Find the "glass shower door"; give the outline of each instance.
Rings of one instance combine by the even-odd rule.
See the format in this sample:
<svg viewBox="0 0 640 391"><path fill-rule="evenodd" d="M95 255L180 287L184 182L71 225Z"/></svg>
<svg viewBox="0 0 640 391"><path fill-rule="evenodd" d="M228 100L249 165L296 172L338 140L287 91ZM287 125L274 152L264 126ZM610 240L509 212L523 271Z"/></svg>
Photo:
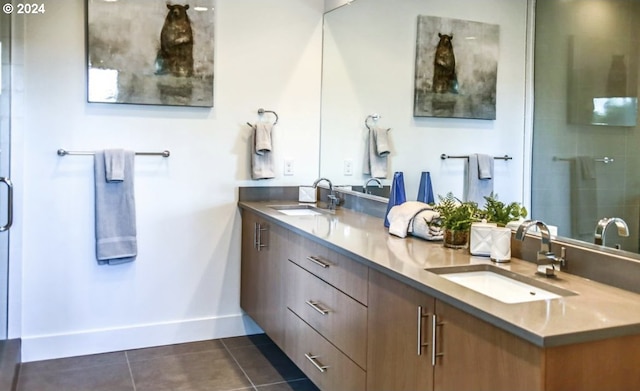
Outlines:
<svg viewBox="0 0 640 391"><path fill-rule="evenodd" d="M9 235L8 230L11 225L12 215L11 207L12 201L12 187L9 179L10 147L11 104L11 16L0 12L0 54L1 58L0 67L0 340L7 339L8 323L8 284L9 262Z"/></svg>

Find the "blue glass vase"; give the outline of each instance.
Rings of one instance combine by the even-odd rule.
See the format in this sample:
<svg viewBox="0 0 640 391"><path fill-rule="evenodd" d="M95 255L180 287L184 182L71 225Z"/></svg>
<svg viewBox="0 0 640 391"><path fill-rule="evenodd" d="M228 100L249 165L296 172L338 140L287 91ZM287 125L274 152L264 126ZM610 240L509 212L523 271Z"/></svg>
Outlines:
<svg viewBox="0 0 640 391"><path fill-rule="evenodd" d="M435 202L430 174L430 172L422 172L420 181L418 195L416 200L422 202L430 204Z"/></svg>
<svg viewBox="0 0 640 391"><path fill-rule="evenodd" d="M385 215L384 226L389 227L390 223L387 217L390 210L393 206L399 205L406 202L406 197L404 181L403 172L395 172L394 175L386 213Z"/></svg>

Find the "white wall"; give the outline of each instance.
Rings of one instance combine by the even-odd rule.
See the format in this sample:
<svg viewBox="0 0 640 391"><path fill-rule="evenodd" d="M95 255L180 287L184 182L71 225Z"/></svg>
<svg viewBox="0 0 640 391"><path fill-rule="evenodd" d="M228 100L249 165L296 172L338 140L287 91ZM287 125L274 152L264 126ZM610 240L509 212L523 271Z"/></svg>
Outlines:
<svg viewBox="0 0 640 391"><path fill-rule="evenodd" d="M13 147L17 189L21 197L15 241L20 258L12 260L22 271L21 279L12 283L21 287L20 308L24 361L91 353L249 333L257 328L241 316L239 305L240 220L237 205L237 186L309 184L318 176L320 78L323 0L218 0L216 4L214 109L86 103L85 82L84 0L46 0L46 14L24 17L24 123L17 128L23 133ZM87 150L110 148L121 147L141 151L171 150L171 158L137 157L135 175L139 252L136 262L117 266L97 266L95 255L92 157L80 156L57 157L56 149ZM277 179L258 183L250 180L247 153L249 130L245 122L256 122L258 107L277 111L280 117L274 136ZM283 158L294 158L295 176L282 177Z"/></svg>
<svg viewBox="0 0 640 391"><path fill-rule="evenodd" d="M461 198L463 191L465 159L440 160L440 154L467 155L471 153L483 153L499 156L507 155L514 157L511 161L495 160L494 189L503 201L523 201L523 174L524 156L527 0L484 0L480 2L465 0L360 0L327 15L329 28L325 29L323 80L321 173L339 184L361 185L368 176L362 175L364 148L367 134L364 122L367 115L378 112L382 117L378 124L382 127L391 127L390 140L392 147L387 184L391 182L394 171L403 171L408 200L416 198L421 171L430 171L435 193L443 195L450 191ZM496 108L496 120L413 117L417 15L426 15L466 20L498 25L500 30ZM354 161L354 175L343 176L343 163L347 158ZM350 39L342 39L347 33Z"/></svg>

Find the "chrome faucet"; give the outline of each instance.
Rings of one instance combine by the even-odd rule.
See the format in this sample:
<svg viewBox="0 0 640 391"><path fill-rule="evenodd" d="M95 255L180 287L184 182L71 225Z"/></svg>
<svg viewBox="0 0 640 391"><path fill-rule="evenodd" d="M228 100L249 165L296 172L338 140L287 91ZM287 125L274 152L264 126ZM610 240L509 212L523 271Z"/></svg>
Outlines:
<svg viewBox="0 0 640 391"><path fill-rule="evenodd" d="M548 227L544 222L537 220L525 220L518 228L514 237L519 240L524 241L526 232L533 226L537 226L540 231L541 239L541 245L536 257L537 273L544 275L548 277L555 276L555 270L560 270L560 265L564 265L564 261L563 256L557 258L554 253L550 251L551 236Z"/></svg>
<svg viewBox="0 0 640 391"><path fill-rule="evenodd" d="M363 193L367 194L367 188L370 182L376 182L378 188L383 188L383 186L381 182L378 178L374 178L372 177L365 181L364 185L363 186Z"/></svg>
<svg viewBox="0 0 640 391"><path fill-rule="evenodd" d="M623 237L629 237L629 229L627 223L623 219L616 217L607 217L600 219L596 226L594 237L594 244L605 246L605 234L607 229L611 224L615 224L617 228L618 236ZM620 244L616 244L616 248L620 248Z"/></svg>
<svg viewBox="0 0 640 391"><path fill-rule="evenodd" d="M335 194L333 188L332 182L328 179L323 177L321 177L314 182L312 186L316 188L318 184L322 181L326 181L328 184L330 193L328 196L329 201L328 202L328 209L331 210L335 210L336 208L339 204L339 199Z"/></svg>

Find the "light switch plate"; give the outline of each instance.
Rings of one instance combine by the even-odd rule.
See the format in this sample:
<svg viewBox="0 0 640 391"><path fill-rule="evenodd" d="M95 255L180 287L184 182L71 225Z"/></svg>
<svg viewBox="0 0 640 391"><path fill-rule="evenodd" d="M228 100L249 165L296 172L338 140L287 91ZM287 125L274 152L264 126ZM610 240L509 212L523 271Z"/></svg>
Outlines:
<svg viewBox="0 0 640 391"><path fill-rule="evenodd" d="M353 160L351 159L345 159L344 162L343 170L343 174L346 176L352 176L353 174Z"/></svg>
<svg viewBox="0 0 640 391"><path fill-rule="evenodd" d="M284 162L284 175L287 176L293 176L294 174L294 160L292 159L285 159Z"/></svg>

